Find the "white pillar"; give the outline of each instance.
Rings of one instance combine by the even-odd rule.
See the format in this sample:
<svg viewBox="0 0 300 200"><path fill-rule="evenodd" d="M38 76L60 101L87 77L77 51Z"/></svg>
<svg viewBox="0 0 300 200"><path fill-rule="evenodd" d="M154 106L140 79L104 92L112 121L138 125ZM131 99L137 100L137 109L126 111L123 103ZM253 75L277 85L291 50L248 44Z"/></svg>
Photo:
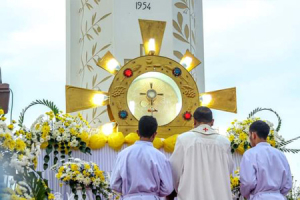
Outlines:
<svg viewBox="0 0 300 200"><path fill-rule="evenodd" d="M142 40L138 22L138 19L144 19L166 21L167 23L161 50L160 55L172 58L178 62L180 57L188 48L198 58L202 61L202 64L192 71L200 92L205 92L204 77L203 27L202 10L202 0L149 0L145 1L131 0L67 0L67 84L90 89L108 91L113 76L96 65L97 60L103 56L109 49L122 65L128 59L132 59L139 56L143 53L142 48ZM87 110L83 112L84 117L95 126L109 121L108 116L104 111L107 108L100 108Z"/></svg>

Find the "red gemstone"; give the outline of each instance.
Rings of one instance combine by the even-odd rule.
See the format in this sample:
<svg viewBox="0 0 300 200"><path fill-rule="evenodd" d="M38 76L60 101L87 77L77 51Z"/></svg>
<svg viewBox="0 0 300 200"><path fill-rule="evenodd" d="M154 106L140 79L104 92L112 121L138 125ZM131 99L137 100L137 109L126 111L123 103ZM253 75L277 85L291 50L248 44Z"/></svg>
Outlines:
<svg viewBox="0 0 300 200"><path fill-rule="evenodd" d="M192 114L189 112L185 112L184 117L186 120L190 120L192 118Z"/></svg>
<svg viewBox="0 0 300 200"><path fill-rule="evenodd" d="M124 75L127 77L131 77L133 75L133 71L131 69L128 69L124 70Z"/></svg>

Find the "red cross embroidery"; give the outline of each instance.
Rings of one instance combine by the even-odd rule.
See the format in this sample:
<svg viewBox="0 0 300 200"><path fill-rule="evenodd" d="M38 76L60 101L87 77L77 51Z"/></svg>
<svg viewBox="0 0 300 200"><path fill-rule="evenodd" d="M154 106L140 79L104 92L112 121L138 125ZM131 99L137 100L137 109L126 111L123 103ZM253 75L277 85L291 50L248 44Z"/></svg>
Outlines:
<svg viewBox="0 0 300 200"><path fill-rule="evenodd" d="M206 132L209 130L206 128L202 129Z"/></svg>

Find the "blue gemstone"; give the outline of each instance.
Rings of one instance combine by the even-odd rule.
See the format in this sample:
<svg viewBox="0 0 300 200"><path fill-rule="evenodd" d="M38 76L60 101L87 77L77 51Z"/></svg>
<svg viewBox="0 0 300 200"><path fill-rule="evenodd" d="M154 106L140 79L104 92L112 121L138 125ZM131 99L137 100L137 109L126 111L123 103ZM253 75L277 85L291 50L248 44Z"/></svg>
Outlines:
<svg viewBox="0 0 300 200"><path fill-rule="evenodd" d="M120 111L119 115L121 119L122 118L123 119L127 117L127 112L125 111Z"/></svg>
<svg viewBox="0 0 300 200"><path fill-rule="evenodd" d="M176 76L180 76L181 74L181 69L180 68L176 68L173 70L173 74Z"/></svg>

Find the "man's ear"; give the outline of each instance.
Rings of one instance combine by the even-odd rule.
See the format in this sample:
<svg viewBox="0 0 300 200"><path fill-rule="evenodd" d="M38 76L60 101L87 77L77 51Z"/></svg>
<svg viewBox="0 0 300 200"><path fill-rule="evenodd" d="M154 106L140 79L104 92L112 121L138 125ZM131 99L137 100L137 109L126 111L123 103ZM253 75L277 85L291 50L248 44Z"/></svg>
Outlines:
<svg viewBox="0 0 300 200"><path fill-rule="evenodd" d="M157 133L156 131L152 136L154 140L155 136L156 138Z"/></svg>
<svg viewBox="0 0 300 200"><path fill-rule="evenodd" d="M258 132L252 132L252 139L255 140L256 140L258 136L257 133Z"/></svg>
<svg viewBox="0 0 300 200"><path fill-rule="evenodd" d="M211 128L214 124L214 120L213 118L210 124Z"/></svg>

